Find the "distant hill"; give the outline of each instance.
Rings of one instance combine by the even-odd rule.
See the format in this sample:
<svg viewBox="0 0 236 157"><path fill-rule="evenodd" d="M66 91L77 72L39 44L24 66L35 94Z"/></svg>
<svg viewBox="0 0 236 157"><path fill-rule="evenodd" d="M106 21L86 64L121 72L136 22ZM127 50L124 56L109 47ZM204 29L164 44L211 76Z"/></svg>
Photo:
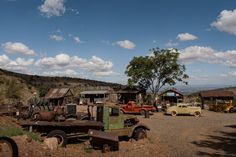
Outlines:
<svg viewBox="0 0 236 157"><path fill-rule="evenodd" d="M200 92L205 91L213 91L211 90L216 91L232 91L236 97L236 87L225 87L221 88L217 88L211 89L207 89L195 91L186 95L191 96L197 96Z"/></svg>
<svg viewBox="0 0 236 157"><path fill-rule="evenodd" d="M115 83L105 82L93 80L77 78L65 77L52 77L46 76L30 75L18 73L13 72L1 69L0 70L0 103L10 103L7 101L3 101L7 99L12 92L15 92L10 89L11 84L15 84L12 88L18 88L21 94L20 99L21 100L25 100L32 96L32 93L36 91L37 92L42 96L43 95L51 88L67 87L72 88L73 91L76 96L79 93L83 90L90 88L88 87L93 87L99 90L106 89L110 89L117 90L122 89L123 85Z"/></svg>

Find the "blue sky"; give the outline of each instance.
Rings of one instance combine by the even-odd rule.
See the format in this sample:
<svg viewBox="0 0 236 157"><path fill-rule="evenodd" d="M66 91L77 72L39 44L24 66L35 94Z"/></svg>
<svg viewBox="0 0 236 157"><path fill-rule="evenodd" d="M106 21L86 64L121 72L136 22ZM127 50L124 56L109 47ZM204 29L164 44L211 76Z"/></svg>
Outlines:
<svg viewBox="0 0 236 157"><path fill-rule="evenodd" d="M147 1L139 0L121 0L117 1L105 0L96 1L94 0L21 0L0 0L0 68L23 73L31 74L55 76L64 76L85 78L126 84L127 78L124 73L126 67L129 62L134 56L146 55L150 54L148 50L155 47L166 48L177 48L181 54L179 61L186 66L190 85L203 84L213 84L236 85L236 0L180 0L176 1L170 0L151 0Z"/></svg>

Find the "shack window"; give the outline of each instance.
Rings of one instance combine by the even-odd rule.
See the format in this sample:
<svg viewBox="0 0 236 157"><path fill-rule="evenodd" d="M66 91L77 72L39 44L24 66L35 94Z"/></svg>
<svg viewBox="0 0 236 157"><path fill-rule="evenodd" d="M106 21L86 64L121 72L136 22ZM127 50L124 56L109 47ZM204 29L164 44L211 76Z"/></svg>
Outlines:
<svg viewBox="0 0 236 157"><path fill-rule="evenodd" d="M110 116L119 116L119 109L114 108L110 108Z"/></svg>

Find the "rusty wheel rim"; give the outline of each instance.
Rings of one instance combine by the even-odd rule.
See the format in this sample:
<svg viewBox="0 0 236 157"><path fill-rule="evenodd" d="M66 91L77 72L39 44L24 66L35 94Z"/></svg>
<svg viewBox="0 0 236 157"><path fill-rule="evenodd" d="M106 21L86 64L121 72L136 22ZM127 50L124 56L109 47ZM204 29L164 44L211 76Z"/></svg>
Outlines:
<svg viewBox="0 0 236 157"><path fill-rule="evenodd" d="M7 141L5 140L0 140L0 156L9 157L13 157L13 150L11 145L12 144Z"/></svg>

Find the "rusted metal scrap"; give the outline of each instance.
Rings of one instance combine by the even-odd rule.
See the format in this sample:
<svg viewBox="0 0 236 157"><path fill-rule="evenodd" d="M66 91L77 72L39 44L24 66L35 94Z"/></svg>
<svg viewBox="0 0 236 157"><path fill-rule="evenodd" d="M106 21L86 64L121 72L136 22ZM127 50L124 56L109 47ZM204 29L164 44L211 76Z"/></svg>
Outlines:
<svg viewBox="0 0 236 157"><path fill-rule="evenodd" d="M119 139L117 135L107 132L96 130L92 130L91 128L88 132L88 133L90 137L90 144L94 147L92 148L97 148L102 149L102 153L103 151L104 153L108 151L115 151L119 150Z"/></svg>

